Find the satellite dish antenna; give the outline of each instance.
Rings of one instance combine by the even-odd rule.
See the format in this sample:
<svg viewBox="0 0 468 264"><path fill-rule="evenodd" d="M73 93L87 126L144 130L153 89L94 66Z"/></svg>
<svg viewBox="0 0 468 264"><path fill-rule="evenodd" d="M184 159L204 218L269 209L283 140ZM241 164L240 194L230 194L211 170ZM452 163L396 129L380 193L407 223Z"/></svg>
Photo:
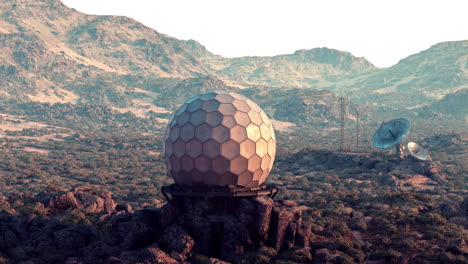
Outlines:
<svg viewBox="0 0 468 264"><path fill-rule="evenodd" d="M373 137L373 144L376 148L383 149L389 148L395 145L397 157L402 158L403 154L403 145L400 143L410 131L410 124L408 120L403 118L397 118L399 119L394 119L388 122L383 122L379 129L375 133Z"/></svg>
<svg viewBox="0 0 468 264"><path fill-rule="evenodd" d="M408 150L412 156L419 160L423 160L422 161L430 159L430 158L427 152L423 147L418 144L414 142L409 142L407 145Z"/></svg>

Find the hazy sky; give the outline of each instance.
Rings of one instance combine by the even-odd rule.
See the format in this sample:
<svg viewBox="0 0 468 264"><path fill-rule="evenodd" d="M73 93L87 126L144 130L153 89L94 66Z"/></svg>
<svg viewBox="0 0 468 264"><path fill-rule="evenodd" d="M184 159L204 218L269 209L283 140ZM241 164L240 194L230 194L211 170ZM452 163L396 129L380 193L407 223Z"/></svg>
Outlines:
<svg viewBox="0 0 468 264"><path fill-rule="evenodd" d="M195 39L213 53L228 57L245 56L249 55L266 56L292 53L296 50L326 47L350 52L356 56L363 56L378 67L388 67L394 65L401 59L425 49L438 42L468 39L468 0L462 0L332 0L239 0L233 1L219 0L61 0L68 6L85 13L92 14L123 15L131 17L160 32L181 39Z"/></svg>

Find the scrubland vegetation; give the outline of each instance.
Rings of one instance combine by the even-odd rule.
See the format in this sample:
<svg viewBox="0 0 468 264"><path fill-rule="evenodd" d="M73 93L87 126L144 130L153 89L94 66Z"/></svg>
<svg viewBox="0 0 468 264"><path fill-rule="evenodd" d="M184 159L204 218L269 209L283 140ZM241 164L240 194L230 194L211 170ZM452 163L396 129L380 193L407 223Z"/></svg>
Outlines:
<svg viewBox="0 0 468 264"><path fill-rule="evenodd" d="M229 260L235 263L306 263L320 259L334 263L355 263L373 261L412 263L467 263L466 247L461 241L468 241L468 222L466 212L468 192L467 157L467 133L428 134L419 141L429 150L433 159L447 177L447 182L439 183L422 175L414 159L407 157L404 162L395 159L389 152L372 150L364 141L359 153L339 153L329 145L337 138L337 131L332 131L322 137L310 137L324 132L310 130L307 138L297 129L292 132L278 132L278 151L274 169L267 182L280 188L276 199L292 200L304 208L303 215L312 230L310 245L312 250L294 249L279 253L269 248L263 248L239 258ZM104 233L105 221L92 213L85 213L75 210L59 213L51 212L36 200L36 195L42 191L57 192L81 185L91 186L98 190L110 190L116 203L129 204L135 208L165 202L159 188L174 182L167 176L162 154L160 127L165 125L154 119L143 119L127 114L108 114L95 119L92 115L101 115L103 111L92 112L89 108L91 115L81 121L73 119L47 117L36 112L25 118L41 123L50 118L49 126L39 128L5 131L0 139L0 191L4 197L1 206L3 216L13 209L22 219L53 218L68 224L94 225ZM1 242L0 252L4 252L10 258L26 261L27 249L12 251ZM195 255L192 263L203 263L204 256ZM5 116L1 122L9 122ZM80 127L85 123L92 124L85 127Z"/></svg>

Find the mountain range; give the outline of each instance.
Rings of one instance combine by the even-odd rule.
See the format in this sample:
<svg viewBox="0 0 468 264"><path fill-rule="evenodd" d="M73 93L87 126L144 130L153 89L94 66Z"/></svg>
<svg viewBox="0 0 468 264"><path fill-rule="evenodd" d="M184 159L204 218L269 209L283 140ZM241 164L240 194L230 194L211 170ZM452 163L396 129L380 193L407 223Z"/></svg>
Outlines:
<svg viewBox="0 0 468 264"><path fill-rule="evenodd" d="M462 113L448 113L441 105L458 91L468 88L468 40L440 43L406 58L390 68L377 68L364 58L356 57L349 53L328 48L316 48L308 50L299 50L291 54L268 57L249 57L227 58L211 53L201 44L193 40L181 40L168 36L127 17L87 15L67 7L58 0L2 0L0 6L0 98L22 102L34 101L46 103L101 104L121 112L129 111L142 116L151 112L163 115L171 112L186 99L199 92L214 89L227 89L250 95L258 100L263 107L269 107L276 118L298 122L297 118L274 110L273 105L293 103L301 98L303 105L319 105L336 95L348 94L353 101L370 107L424 111L428 108L448 118L465 120L467 108L461 108ZM320 117L320 110L300 107L296 111L318 111L314 117ZM330 111L336 118L338 105L334 103ZM273 98L270 94L281 96L281 100Z"/></svg>

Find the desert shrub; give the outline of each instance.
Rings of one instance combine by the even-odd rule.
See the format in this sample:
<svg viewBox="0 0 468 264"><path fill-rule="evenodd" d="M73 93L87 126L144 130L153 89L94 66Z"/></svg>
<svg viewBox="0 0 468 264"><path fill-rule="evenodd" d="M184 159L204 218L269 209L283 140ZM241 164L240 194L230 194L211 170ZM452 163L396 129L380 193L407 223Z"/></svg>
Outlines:
<svg viewBox="0 0 468 264"><path fill-rule="evenodd" d="M397 227L393 224L387 219L379 217L374 217L370 222L368 225L371 230L376 233L379 234L395 233L397 231Z"/></svg>
<svg viewBox="0 0 468 264"><path fill-rule="evenodd" d="M447 224L447 220L442 216L438 214L434 213L428 213L417 217L416 220L417 222L428 225L443 225Z"/></svg>
<svg viewBox="0 0 468 264"><path fill-rule="evenodd" d="M423 239L441 239L443 238L443 234L439 233L440 232L430 231L425 231L423 234Z"/></svg>
<svg viewBox="0 0 468 264"><path fill-rule="evenodd" d="M71 225L79 224L90 225L93 223L89 220L88 220L84 212L77 210L72 210L68 211L65 211L58 214L54 215L54 218L59 221L66 224L73 224Z"/></svg>
<svg viewBox="0 0 468 264"><path fill-rule="evenodd" d="M367 229L367 222L362 219L352 219L349 225L350 229L360 231L366 231Z"/></svg>
<svg viewBox="0 0 468 264"><path fill-rule="evenodd" d="M346 264L352 264L356 263L352 257L344 253L341 253L341 254L337 256L335 260L337 262L335 263Z"/></svg>
<svg viewBox="0 0 468 264"><path fill-rule="evenodd" d="M455 264L466 264L468 263L468 259L465 256L461 255L454 255L453 253L449 252L446 252L439 254L437 257L438 262L440 263Z"/></svg>
<svg viewBox="0 0 468 264"><path fill-rule="evenodd" d="M309 250L302 248L293 248L284 252L279 256L279 260L291 261L294 263L307 263L311 261L312 259L312 255Z"/></svg>
<svg viewBox="0 0 468 264"><path fill-rule="evenodd" d="M348 255L353 258L355 264L356 263L362 263L364 260L366 256L363 251L355 248L350 248L344 251L347 255Z"/></svg>

